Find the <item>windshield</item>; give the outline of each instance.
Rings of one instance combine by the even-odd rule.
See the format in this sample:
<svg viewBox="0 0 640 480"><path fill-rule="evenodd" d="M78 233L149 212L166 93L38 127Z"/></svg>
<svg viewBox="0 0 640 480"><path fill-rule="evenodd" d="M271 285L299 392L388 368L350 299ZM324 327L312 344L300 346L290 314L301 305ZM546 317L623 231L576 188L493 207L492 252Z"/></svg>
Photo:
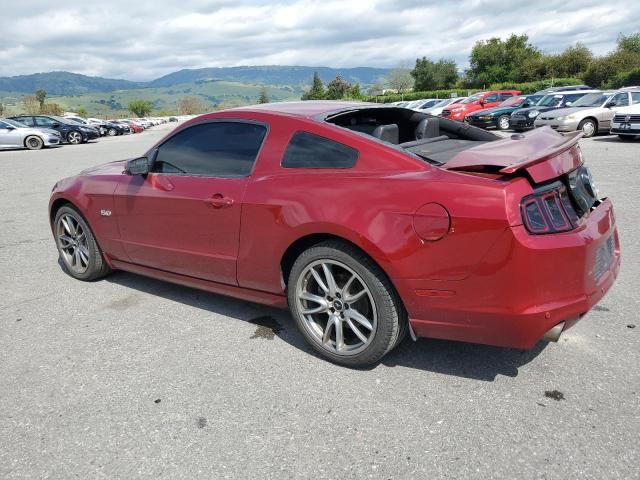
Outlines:
<svg viewBox="0 0 640 480"><path fill-rule="evenodd" d="M482 94L479 93L471 96L459 103L464 104L466 104L471 103L478 100L481 96Z"/></svg>
<svg viewBox="0 0 640 480"><path fill-rule="evenodd" d="M530 104L531 106L536 105L537 105L539 101L543 98L544 98L544 95L531 95L527 97L526 98L526 102Z"/></svg>
<svg viewBox="0 0 640 480"><path fill-rule="evenodd" d="M563 95L559 95L555 94L557 95L547 95L542 98L537 104L537 106L549 107L553 107L558 106L562 103Z"/></svg>
<svg viewBox="0 0 640 480"><path fill-rule="evenodd" d="M600 93L590 93L586 95L575 101L572 105L572 107L596 107L600 106L610 99L614 92L602 92Z"/></svg>
<svg viewBox="0 0 640 480"><path fill-rule="evenodd" d="M18 128L28 128L27 125L24 124L14 120L8 119L2 119L2 121L8 124Z"/></svg>
<svg viewBox="0 0 640 480"><path fill-rule="evenodd" d="M521 97L515 96L517 97L512 97L504 101L497 106L500 107L506 107L510 106L519 105L523 103L525 99L525 97Z"/></svg>

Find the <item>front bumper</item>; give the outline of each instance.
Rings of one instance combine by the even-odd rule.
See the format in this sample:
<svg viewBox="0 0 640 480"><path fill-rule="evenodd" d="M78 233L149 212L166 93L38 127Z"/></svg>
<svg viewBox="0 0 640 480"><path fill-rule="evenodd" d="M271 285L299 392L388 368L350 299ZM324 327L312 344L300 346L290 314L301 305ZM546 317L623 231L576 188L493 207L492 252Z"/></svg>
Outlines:
<svg viewBox="0 0 640 480"><path fill-rule="evenodd" d="M470 275L460 281L436 281L409 279L393 279L405 303L413 330L417 336L447 339L517 348L532 348L551 327L565 321L565 329L576 323L601 299L614 283L620 269L620 252L619 241L611 202L606 199L583 220L579 227L571 232L546 235L530 235L522 225L507 228L490 251Z"/></svg>
<svg viewBox="0 0 640 480"><path fill-rule="evenodd" d="M498 118L482 119L478 117L466 116L464 121L470 125L482 128L490 128L492 127L497 128L498 122Z"/></svg>
<svg viewBox="0 0 640 480"><path fill-rule="evenodd" d="M548 126L557 131L562 132L570 132L578 130L579 120L563 120L551 119L547 120L539 118L535 122L535 127Z"/></svg>
<svg viewBox="0 0 640 480"><path fill-rule="evenodd" d="M610 132L612 134L633 136L640 135L640 124L636 123L618 123L612 122Z"/></svg>
<svg viewBox="0 0 640 480"><path fill-rule="evenodd" d="M534 123L535 117L533 118L526 117L520 116L513 116L513 114L510 118L510 128L512 129L521 130L534 128Z"/></svg>

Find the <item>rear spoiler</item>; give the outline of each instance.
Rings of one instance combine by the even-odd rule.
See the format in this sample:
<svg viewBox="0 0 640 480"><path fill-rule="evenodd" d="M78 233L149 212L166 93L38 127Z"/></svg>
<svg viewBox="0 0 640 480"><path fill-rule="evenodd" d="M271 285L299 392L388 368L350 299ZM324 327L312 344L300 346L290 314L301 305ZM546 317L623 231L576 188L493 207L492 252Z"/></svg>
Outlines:
<svg viewBox="0 0 640 480"><path fill-rule="evenodd" d="M505 174L512 174L518 171L535 165L543 162L554 156L556 156L570 148L577 143L580 138L585 134L581 131L578 131L563 135L565 136L558 142L541 151L538 155L533 156L511 165L505 167L499 170L500 173Z"/></svg>

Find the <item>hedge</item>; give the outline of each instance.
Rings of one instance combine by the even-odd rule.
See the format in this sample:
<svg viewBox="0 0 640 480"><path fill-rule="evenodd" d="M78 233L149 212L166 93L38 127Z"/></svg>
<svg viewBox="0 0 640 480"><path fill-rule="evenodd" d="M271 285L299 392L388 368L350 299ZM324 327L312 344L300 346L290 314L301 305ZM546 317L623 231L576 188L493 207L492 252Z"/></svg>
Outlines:
<svg viewBox="0 0 640 480"><path fill-rule="evenodd" d="M627 86L636 86L640 85L640 68L639 68L626 72L622 72L617 74L611 79L609 81L607 85L610 88L619 88Z"/></svg>
<svg viewBox="0 0 640 480"><path fill-rule="evenodd" d="M403 94L392 94L377 96L371 96L364 99L366 101L382 103L389 103L403 100L407 101L428 98L449 98L453 92L460 96L467 96L481 91L506 89L513 90L519 90L524 94L531 94L537 91L554 86L564 86L582 84L582 80L575 78L561 78L557 79L537 81L533 82L517 83L508 82L493 84L485 89L458 89L410 92Z"/></svg>

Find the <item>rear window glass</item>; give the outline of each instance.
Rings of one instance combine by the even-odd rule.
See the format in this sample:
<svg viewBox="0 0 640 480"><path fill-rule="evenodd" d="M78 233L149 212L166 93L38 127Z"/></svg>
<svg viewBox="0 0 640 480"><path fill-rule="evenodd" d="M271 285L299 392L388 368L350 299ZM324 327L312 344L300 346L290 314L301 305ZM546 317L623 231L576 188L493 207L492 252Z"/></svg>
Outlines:
<svg viewBox="0 0 640 480"><path fill-rule="evenodd" d="M341 143L313 134L299 131L294 134L284 154L281 165L285 168L307 168L311 169L334 168L352 168L356 163L358 156L358 151Z"/></svg>

